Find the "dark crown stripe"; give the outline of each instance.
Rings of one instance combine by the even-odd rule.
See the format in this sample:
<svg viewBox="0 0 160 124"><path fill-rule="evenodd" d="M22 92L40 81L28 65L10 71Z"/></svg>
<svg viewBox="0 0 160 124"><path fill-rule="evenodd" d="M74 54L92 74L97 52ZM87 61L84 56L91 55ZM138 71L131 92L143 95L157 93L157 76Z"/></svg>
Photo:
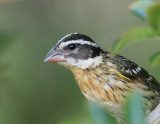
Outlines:
<svg viewBox="0 0 160 124"><path fill-rule="evenodd" d="M80 39L86 41L94 42L91 38L83 34L76 33L72 33L72 34L67 37L66 36L63 40L62 38L62 42L65 42L73 40L79 40Z"/></svg>

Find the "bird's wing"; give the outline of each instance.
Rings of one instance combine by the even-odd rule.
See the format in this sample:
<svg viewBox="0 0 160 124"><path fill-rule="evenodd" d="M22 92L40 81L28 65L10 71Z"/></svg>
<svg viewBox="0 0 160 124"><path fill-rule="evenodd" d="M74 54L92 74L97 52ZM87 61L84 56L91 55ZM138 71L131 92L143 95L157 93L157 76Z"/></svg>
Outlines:
<svg viewBox="0 0 160 124"><path fill-rule="evenodd" d="M156 90L160 92L160 85L156 79L152 76L144 69L133 62L124 57L119 55L115 55L112 59L112 62L115 63L116 66L119 72L126 77L132 80L136 80L137 79L142 81L143 83L151 88Z"/></svg>

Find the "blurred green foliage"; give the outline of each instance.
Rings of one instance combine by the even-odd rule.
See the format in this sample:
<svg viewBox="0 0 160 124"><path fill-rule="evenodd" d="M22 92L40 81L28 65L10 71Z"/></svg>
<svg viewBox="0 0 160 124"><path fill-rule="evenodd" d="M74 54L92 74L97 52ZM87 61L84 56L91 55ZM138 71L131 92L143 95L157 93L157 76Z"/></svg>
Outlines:
<svg viewBox="0 0 160 124"><path fill-rule="evenodd" d="M160 2L153 2L152 0L149 0L145 1L139 1L132 5L129 9L130 11L135 13L136 14L140 17L144 19L145 22L148 22L149 26L138 26L130 28L116 41L115 42L112 46L112 52L115 53L116 53L126 46L131 43L135 43L143 41L147 39L150 39L157 38L158 41L160 41ZM160 52L156 52L150 57L149 62L154 66L160 63L159 56L160 56Z"/></svg>
<svg viewBox="0 0 160 124"><path fill-rule="evenodd" d="M0 31L0 82L4 82L2 81L6 80L6 78L3 74L8 67L9 65L5 63L4 64L1 60L1 56L6 49L8 48L11 43L12 40L13 42L14 37L13 39L13 35L8 32L2 31Z"/></svg>
<svg viewBox="0 0 160 124"><path fill-rule="evenodd" d="M12 34L8 33L9 32L0 31L0 51L1 55L3 51L4 50L8 47L11 42L11 40L12 42L14 38L13 38Z"/></svg>
<svg viewBox="0 0 160 124"><path fill-rule="evenodd" d="M120 1L106 0L95 1L97 0L44 0L35 1L31 0L21 0L16 2L6 2L0 3L0 84L0 123L3 124L78 124L102 124L106 123L111 124L116 124L115 119L104 112L99 108L87 104L83 100L84 98L74 80L71 72L56 64L44 64L43 61L45 55L57 40L68 33L77 32L87 34L93 38L103 49L110 49L113 43L114 44L113 49L123 55L133 60L148 70L158 78L159 74L158 66L159 60L159 52L149 44L150 40L147 38L159 37L158 28L147 26L141 20L137 20L126 11L127 6L135 0ZM158 68L152 68L145 59L153 55L154 55L151 59L151 63L155 63ZM132 103L131 101L128 109L130 117L134 117L134 111L132 114ZM115 38L119 37L126 29L128 29L126 33L114 43ZM137 45L132 44L132 48L126 45L134 42L140 43ZM142 50L146 50L149 54L143 53ZM142 53L143 57L137 55L137 53ZM133 27L133 25L141 25L143 26L139 26ZM158 41L155 47L160 45ZM133 99L139 99L139 97L133 97ZM136 42L141 40L146 42ZM135 104L141 106L141 103ZM139 113L141 113L141 109L139 109ZM128 47L129 52L126 52ZM128 28L132 26L129 30Z"/></svg>
<svg viewBox="0 0 160 124"><path fill-rule="evenodd" d="M112 47L112 51L113 53L117 53L119 51L124 47L131 43L135 43L138 42L143 41L149 38L158 37L158 32L157 32L149 27L145 26L135 26L137 27L133 27L129 29L115 42Z"/></svg>

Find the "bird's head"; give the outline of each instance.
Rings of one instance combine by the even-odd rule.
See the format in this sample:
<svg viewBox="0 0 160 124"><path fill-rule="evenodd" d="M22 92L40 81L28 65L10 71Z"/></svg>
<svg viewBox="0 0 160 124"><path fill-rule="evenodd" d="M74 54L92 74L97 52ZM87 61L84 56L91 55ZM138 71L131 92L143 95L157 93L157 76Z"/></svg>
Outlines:
<svg viewBox="0 0 160 124"><path fill-rule="evenodd" d="M75 66L73 67L78 67L84 69L92 67L95 67L102 58L100 55L104 52L103 51L91 38L83 34L76 33L72 33L65 36L60 40L56 43L56 44L49 52L46 56L44 62L57 62L62 65L69 68Z"/></svg>

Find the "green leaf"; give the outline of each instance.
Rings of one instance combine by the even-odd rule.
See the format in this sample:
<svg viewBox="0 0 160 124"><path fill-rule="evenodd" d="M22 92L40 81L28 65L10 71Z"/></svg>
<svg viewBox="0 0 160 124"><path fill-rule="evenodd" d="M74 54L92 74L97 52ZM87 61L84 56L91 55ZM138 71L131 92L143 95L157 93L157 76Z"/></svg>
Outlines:
<svg viewBox="0 0 160 124"><path fill-rule="evenodd" d="M111 52L112 51L114 53L116 53L120 51L120 50L126 46L131 43L139 42L146 39L151 38L158 37L158 32L149 27L145 26L136 26L138 27L134 27L129 29L116 41L114 43L112 46Z"/></svg>
<svg viewBox="0 0 160 124"><path fill-rule="evenodd" d="M130 98L129 99L128 103L127 104L127 110L126 115L128 124L145 124L145 113L143 107L144 105L142 101L142 95L138 92L133 92Z"/></svg>
<svg viewBox="0 0 160 124"><path fill-rule="evenodd" d="M89 108L90 106L90 110L94 120L95 120L96 124L117 124L117 122L114 117L113 117L110 115L106 113L100 108L93 104L90 104Z"/></svg>
<svg viewBox="0 0 160 124"><path fill-rule="evenodd" d="M146 8L152 4L153 4L153 1L151 0L139 0L131 4L128 8L129 11L141 18L146 20Z"/></svg>
<svg viewBox="0 0 160 124"><path fill-rule="evenodd" d="M150 25L159 30L157 31L160 31L160 2L155 2L154 4L150 5L147 9L147 20Z"/></svg>
<svg viewBox="0 0 160 124"><path fill-rule="evenodd" d="M159 51L154 54L149 58L149 63L150 61L151 65L155 66L159 64L160 62L160 51Z"/></svg>

